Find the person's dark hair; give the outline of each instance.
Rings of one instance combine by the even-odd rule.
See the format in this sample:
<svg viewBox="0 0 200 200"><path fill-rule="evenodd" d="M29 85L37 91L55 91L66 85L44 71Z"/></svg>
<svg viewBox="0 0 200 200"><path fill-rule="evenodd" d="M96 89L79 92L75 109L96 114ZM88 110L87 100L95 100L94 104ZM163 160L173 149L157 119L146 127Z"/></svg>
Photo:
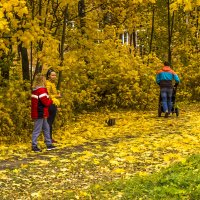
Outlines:
<svg viewBox="0 0 200 200"><path fill-rule="evenodd" d="M165 61L164 64L166 66L170 66L170 63L167 61Z"/></svg>
<svg viewBox="0 0 200 200"><path fill-rule="evenodd" d="M56 72L51 68L49 69L48 70L46 74L46 79L49 79L49 77L51 73L52 72Z"/></svg>

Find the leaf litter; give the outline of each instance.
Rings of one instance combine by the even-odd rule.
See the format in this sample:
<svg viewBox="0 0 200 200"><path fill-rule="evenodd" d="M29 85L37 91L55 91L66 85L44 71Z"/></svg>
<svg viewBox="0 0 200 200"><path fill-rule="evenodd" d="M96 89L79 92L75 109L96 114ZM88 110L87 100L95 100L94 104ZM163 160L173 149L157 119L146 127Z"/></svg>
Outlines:
<svg viewBox="0 0 200 200"><path fill-rule="evenodd" d="M20 150L23 156L19 159L18 152L11 154L6 154L5 160L1 159L0 182L0 195L1 199L50 199L54 198L59 199L69 196L69 199L89 199L89 195L86 190L92 185L97 185L102 182L107 182L121 178L129 178L137 173L141 176L145 176L166 167L175 162L179 161L184 162L188 155L195 154L200 152L199 141L200 143L200 117L198 113L199 107L185 109L179 117L173 116L167 119L157 117L155 112L140 112L120 111L117 113L110 113L116 120L116 126L108 127L104 122L108 115L104 113L92 113L85 115L80 115L74 123L69 125L63 130L58 150L47 152L47 151L38 154L26 153L29 147ZM68 134L65 138L65 130Z"/></svg>

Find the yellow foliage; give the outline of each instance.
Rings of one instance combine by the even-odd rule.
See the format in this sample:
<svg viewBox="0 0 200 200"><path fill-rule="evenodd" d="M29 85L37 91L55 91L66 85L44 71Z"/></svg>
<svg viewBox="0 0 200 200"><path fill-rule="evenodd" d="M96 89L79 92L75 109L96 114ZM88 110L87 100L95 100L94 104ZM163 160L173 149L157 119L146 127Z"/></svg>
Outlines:
<svg viewBox="0 0 200 200"><path fill-rule="evenodd" d="M32 194L31 192L31 197L35 199L41 198L42 196L40 192L33 192Z"/></svg>
<svg viewBox="0 0 200 200"><path fill-rule="evenodd" d="M113 173L122 174L126 172L126 170L121 168L116 168L118 169L115 169L111 172Z"/></svg>

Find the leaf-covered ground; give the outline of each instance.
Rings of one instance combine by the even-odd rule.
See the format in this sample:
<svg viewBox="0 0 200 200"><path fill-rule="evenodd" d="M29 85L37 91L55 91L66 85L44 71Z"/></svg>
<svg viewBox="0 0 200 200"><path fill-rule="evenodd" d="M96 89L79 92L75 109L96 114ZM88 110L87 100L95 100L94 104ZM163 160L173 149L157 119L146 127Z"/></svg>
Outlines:
<svg viewBox="0 0 200 200"><path fill-rule="evenodd" d="M181 106L180 117L172 116L166 119L164 117L158 118L156 111L148 112L121 111L114 113L105 112L97 113L86 113L76 118L74 122L65 127L56 135L59 141L58 148L53 151L46 151L43 143L43 139L40 140L40 145L43 149L43 153L34 153L30 151L30 144L20 144L7 147L2 145L0 149L1 153L0 162L0 199L46 199L94 199L95 194L90 194L88 188L91 186L96 187L103 182L107 182L122 178L126 179L137 174L144 176L159 170L163 167L167 167L172 163L178 161L184 161L187 156L200 152L200 117L199 115L200 105L195 105L191 106ZM116 118L116 125L110 127L106 125L105 120L110 117ZM107 199L120 199L120 197L111 198L109 194Z"/></svg>

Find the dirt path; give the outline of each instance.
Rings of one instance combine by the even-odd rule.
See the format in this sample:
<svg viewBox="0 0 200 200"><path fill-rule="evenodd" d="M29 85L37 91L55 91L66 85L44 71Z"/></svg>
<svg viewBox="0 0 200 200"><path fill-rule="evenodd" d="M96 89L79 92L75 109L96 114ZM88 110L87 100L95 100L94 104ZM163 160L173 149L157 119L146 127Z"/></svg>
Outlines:
<svg viewBox="0 0 200 200"><path fill-rule="evenodd" d="M22 165L26 165L31 162L32 162L37 159L43 160L50 161L53 156L58 156L62 157L65 156L69 156L73 153L80 153L84 151L89 151L92 149L96 148L96 144L98 143L102 148L111 144L115 144L120 142L120 140L124 140L126 138L132 138L136 137L132 135L128 136L128 135L124 137L117 137L105 139L97 139L93 141L89 142L86 142L81 145L74 146L68 147L59 147L59 145L56 146L58 147L54 150L50 151L45 151L42 153L33 153L27 152L26 157L26 158L20 157L22 156L17 155L9 156L11 157L0 161L0 170L7 170L7 169L11 170L22 167L20 166Z"/></svg>

